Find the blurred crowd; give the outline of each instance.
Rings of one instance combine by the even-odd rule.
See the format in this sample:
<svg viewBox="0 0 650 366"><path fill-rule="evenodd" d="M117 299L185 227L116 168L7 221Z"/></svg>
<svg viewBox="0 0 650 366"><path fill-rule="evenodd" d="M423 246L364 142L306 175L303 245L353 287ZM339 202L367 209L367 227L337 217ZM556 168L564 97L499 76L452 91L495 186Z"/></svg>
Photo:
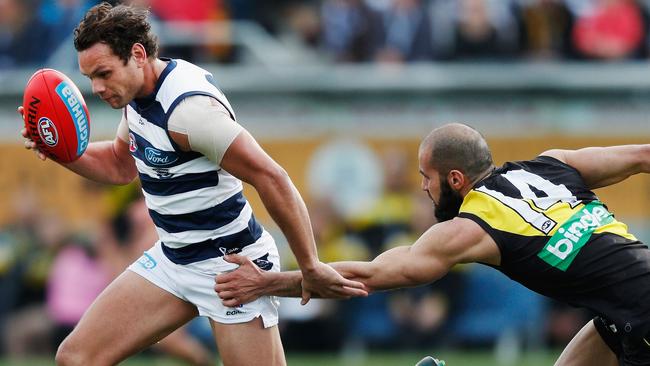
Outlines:
<svg viewBox="0 0 650 366"><path fill-rule="evenodd" d="M34 357L52 357L61 341L71 332L85 311L107 285L157 240L157 235L137 186L112 189L89 183L85 188L104 198L111 215L103 222L84 222L81 229L62 218L61 212L43 208L38 202L40 198L37 188L27 188L15 194L13 201L4 207L12 213L13 220L0 228L0 356L15 359ZM197 320L173 333L158 344L151 352L163 352L198 366L211 365L214 351L209 322Z"/></svg>
<svg viewBox="0 0 650 366"><path fill-rule="evenodd" d="M454 268L446 278L427 286L391 292L380 292L368 297L343 301L314 299L306 306L299 306L299 299L281 299L280 328L286 352L326 351L357 355L374 350L426 350L435 347L492 347L513 350L565 345L590 317L583 311L566 308L534 294L487 267L474 265ZM0 357L16 358L52 355L60 341L71 331L86 309L108 284L158 239L137 183L124 187L87 186L104 199L108 214L104 220L73 227L62 218L62 213L39 206L39 192L28 188L16 193L14 202L7 205L14 219L0 228ZM432 204L408 170L408 154L397 148L387 148L377 160L383 163L383 190L370 206L351 217L334 208L332 197L322 197L307 202L320 257L325 262L348 260L371 260L379 253L394 246L410 244L435 222ZM193 365L208 365L215 352L208 323L203 319L197 319L158 344L151 352L171 354ZM297 268L293 256L276 227L266 221L265 226L273 233L281 250L284 270Z"/></svg>
<svg viewBox="0 0 650 366"><path fill-rule="evenodd" d="M199 0L185 1L163 0L111 0L151 8L152 21L172 25L171 34L190 34L178 42L162 37L162 55L185 58L195 62L242 62L238 24L254 24L278 41L290 40L319 55L320 59L335 62L386 62L393 63L439 61L488 60L614 60L647 58L649 51L649 27L650 1L646 0L279 0L271 1L249 0ZM98 2L94 0L0 0L0 69L21 66L43 66L62 43L70 41L72 31L86 10Z"/></svg>

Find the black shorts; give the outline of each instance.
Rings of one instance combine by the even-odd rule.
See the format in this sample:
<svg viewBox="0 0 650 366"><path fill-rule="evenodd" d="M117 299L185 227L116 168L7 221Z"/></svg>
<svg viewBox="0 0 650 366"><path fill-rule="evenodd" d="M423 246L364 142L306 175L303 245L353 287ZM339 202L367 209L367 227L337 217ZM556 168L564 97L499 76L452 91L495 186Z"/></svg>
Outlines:
<svg viewBox="0 0 650 366"><path fill-rule="evenodd" d="M609 347L616 355L620 366L635 366L650 365L650 336L642 337L633 337L615 327L613 322L601 317L597 317L593 319L595 327L601 337Z"/></svg>

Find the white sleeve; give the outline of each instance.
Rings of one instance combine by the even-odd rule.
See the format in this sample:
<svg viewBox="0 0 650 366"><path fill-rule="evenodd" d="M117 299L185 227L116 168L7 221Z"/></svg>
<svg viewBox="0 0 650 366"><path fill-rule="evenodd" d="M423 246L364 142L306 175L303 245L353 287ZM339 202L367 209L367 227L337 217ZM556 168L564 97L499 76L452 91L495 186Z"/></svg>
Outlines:
<svg viewBox="0 0 650 366"><path fill-rule="evenodd" d="M123 141L127 143L129 143L129 130L128 123L127 121L124 113L122 113L122 117L117 130L117 137L121 139Z"/></svg>
<svg viewBox="0 0 650 366"><path fill-rule="evenodd" d="M244 128L232 119L228 110L216 100L208 96L198 95L185 98L172 112L168 121L168 130L187 135L191 150L200 152L214 162L219 165L226 151L232 142Z"/></svg>

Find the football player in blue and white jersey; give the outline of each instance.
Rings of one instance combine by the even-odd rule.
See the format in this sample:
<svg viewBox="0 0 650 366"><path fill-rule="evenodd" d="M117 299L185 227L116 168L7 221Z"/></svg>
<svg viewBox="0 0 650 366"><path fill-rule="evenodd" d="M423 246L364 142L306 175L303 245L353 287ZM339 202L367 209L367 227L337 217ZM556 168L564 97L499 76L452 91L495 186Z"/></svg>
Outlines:
<svg viewBox="0 0 650 366"><path fill-rule="evenodd" d="M223 260L223 255L235 253L245 256L265 271L279 271L278 251L272 237L256 220L250 205L242 193L242 180L256 189L269 213L285 235L302 271L305 303L313 292L340 298L367 294L362 283L345 279L330 267L319 261L305 204L287 174L236 120L235 113L210 73L186 61L158 58L156 37L151 33L147 11L122 5L114 6L103 3L89 10L73 33L80 71L90 79L93 92L112 107L124 110L115 141L92 142L83 156L74 162L62 165L78 174L99 182L126 185L139 175L144 196L160 240L105 290L88 310L76 328L59 347L56 358L57 365L114 365L154 343L198 315L209 317L223 365L282 365L286 364L278 329L277 301L271 295L237 307L225 307L212 288L215 275L232 270L237 266ZM29 138L24 144L46 160Z"/></svg>

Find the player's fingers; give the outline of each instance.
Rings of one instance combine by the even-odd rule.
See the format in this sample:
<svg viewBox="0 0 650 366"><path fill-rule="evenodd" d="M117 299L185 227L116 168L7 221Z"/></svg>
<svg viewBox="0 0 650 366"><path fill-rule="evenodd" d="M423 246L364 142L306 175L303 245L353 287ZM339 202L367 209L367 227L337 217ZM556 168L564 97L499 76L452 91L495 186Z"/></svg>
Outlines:
<svg viewBox="0 0 650 366"><path fill-rule="evenodd" d="M366 297L368 296L368 292L366 290L362 289L347 287L342 287L341 292L344 296L349 297Z"/></svg>
<svg viewBox="0 0 650 366"><path fill-rule="evenodd" d="M45 161L47 159L46 155L39 151L37 153L38 158L43 161Z"/></svg>
<svg viewBox="0 0 650 366"><path fill-rule="evenodd" d="M221 290L225 290L230 288L231 287L229 284L232 280L233 275L229 273L225 273L223 274L219 274L215 276L215 288L218 288L217 287Z"/></svg>
<svg viewBox="0 0 650 366"><path fill-rule="evenodd" d="M222 300L222 304L227 307L235 307L240 305L239 301L235 298L231 298L229 299L224 299Z"/></svg>
<svg viewBox="0 0 650 366"><path fill-rule="evenodd" d="M223 283L219 282L214 285L214 290L218 293L226 291L230 291L234 289L233 288L229 283Z"/></svg>
<svg viewBox="0 0 650 366"><path fill-rule="evenodd" d="M24 129L21 129L21 135L25 138L29 138L29 136L26 128L22 128Z"/></svg>
<svg viewBox="0 0 650 366"><path fill-rule="evenodd" d="M308 291L304 289L302 291L301 301L301 305L306 305L309 301L311 297L311 292Z"/></svg>
<svg viewBox="0 0 650 366"><path fill-rule="evenodd" d="M218 293L220 293L226 290L223 285L223 284L220 283L215 281L216 282L214 286L213 285L213 290Z"/></svg>
<svg viewBox="0 0 650 366"><path fill-rule="evenodd" d="M348 299L354 297L368 297L368 292L364 290L344 287L341 287L337 289L322 293L323 297L330 298L344 299Z"/></svg>
<svg viewBox="0 0 650 366"><path fill-rule="evenodd" d="M245 264L248 260L248 258L247 257L236 254L230 254L224 256L224 260L228 262L241 265Z"/></svg>
<svg viewBox="0 0 650 366"><path fill-rule="evenodd" d="M24 147L27 149L33 149L35 147L35 143L33 141L29 140L25 140L24 143Z"/></svg>
<svg viewBox="0 0 650 366"><path fill-rule="evenodd" d="M367 287L361 282L345 279L345 278L341 281L341 285L345 287L355 288L360 289L364 289Z"/></svg>
<svg viewBox="0 0 650 366"><path fill-rule="evenodd" d="M218 296L222 299L231 299L235 297L235 295L233 291L225 290L223 291L219 291L217 292Z"/></svg>
<svg viewBox="0 0 650 366"><path fill-rule="evenodd" d="M24 110L23 106L19 106L17 109L17 112L22 116L20 117L24 117Z"/></svg>

